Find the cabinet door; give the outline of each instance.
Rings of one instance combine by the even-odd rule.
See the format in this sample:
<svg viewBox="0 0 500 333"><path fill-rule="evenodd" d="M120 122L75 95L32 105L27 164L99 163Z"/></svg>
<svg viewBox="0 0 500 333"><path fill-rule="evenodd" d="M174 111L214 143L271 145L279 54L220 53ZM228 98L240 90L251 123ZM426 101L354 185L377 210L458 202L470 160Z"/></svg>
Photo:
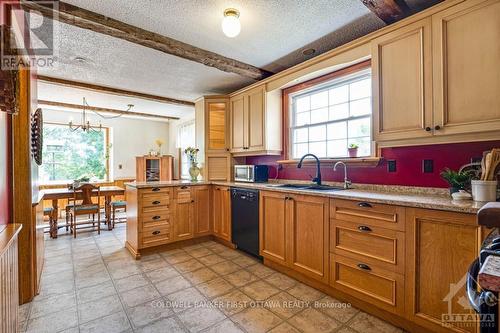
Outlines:
<svg viewBox="0 0 500 333"><path fill-rule="evenodd" d="M453 321L453 314L467 314L474 318L474 311L469 307L465 290L466 274L471 263L478 255L478 251L480 246L481 230L477 225L475 215L419 209L407 209L406 281L407 289L406 297L407 301L406 308L410 320L435 332L477 332L477 325L473 322L443 322L447 315ZM446 330L443 325L451 325Z"/></svg>
<svg viewBox="0 0 500 333"><path fill-rule="evenodd" d="M286 202L290 207L288 212L290 212L288 220L289 225L287 238L288 244L289 263L293 269L315 279L321 280L328 283L328 242L329 234L328 230L329 200L321 197L300 195L294 195Z"/></svg>
<svg viewBox="0 0 500 333"><path fill-rule="evenodd" d="M431 20L428 18L382 36L372 41L372 69L374 136L377 141L418 138L432 135L432 87Z"/></svg>
<svg viewBox="0 0 500 333"><path fill-rule="evenodd" d="M274 261L281 264L286 265L288 257L287 254L287 234L288 230L286 218L287 214L287 200L285 200L286 195L282 193L262 191L260 193L260 216L259 221L260 255L267 259Z"/></svg>
<svg viewBox="0 0 500 333"><path fill-rule="evenodd" d="M483 1L476 0L463 2L436 14L432 18L433 28L435 120L435 125L440 127L435 134L460 134L500 130L500 77L498 69L498 61L500 54L500 1L496 0Z"/></svg>
<svg viewBox="0 0 500 333"><path fill-rule="evenodd" d="M207 121L206 128L207 128L206 135L206 150L209 152L218 152L227 151L228 147L227 138L227 132L226 130L228 122L228 104L226 99L206 99L205 105Z"/></svg>
<svg viewBox="0 0 500 333"><path fill-rule="evenodd" d="M221 218L220 237L230 243L232 238L231 233L231 199L230 190L227 186L221 189Z"/></svg>
<svg viewBox="0 0 500 333"><path fill-rule="evenodd" d="M191 239L194 235L194 201L192 198L192 191L189 187L185 189L182 187L174 189L175 205L175 218L173 223L174 235L175 240Z"/></svg>
<svg viewBox="0 0 500 333"><path fill-rule="evenodd" d="M251 90L248 94L247 100L248 104L248 147L247 145L249 151L257 151L265 149L265 139L264 135L265 123L265 92L263 87L258 87L258 88Z"/></svg>
<svg viewBox="0 0 500 333"><path fill-rule="evenodd" d="M210 186L193 186L194 198L194 211L195 231L194 231L197 235L210 233L210 222L211 218L210 211Z"/></svg>
<svg viewBox="0 0 500 333"><path fill-rule="evenodd" d="M213 225L213 231L214 235L220 237L221 233L222 215L222 194L221 187L216 185L213 189L212 211Z"/></svg>
<svg viewBox="0 0 500 333"><path fill-rule="evenodd" d="M246 147L246 143L247 131L246 124L247 120L245 119L246 113L245 100L244 95L239 95L239 96L232 98L230 102L231 106L231 152L243 152Z"/></svg>

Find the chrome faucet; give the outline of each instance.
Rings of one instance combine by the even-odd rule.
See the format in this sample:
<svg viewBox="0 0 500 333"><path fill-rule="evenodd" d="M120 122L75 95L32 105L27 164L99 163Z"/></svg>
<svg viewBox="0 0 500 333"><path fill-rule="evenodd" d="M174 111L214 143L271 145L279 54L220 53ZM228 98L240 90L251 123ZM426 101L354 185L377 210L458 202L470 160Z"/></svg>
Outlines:
<svg viewBox="0 0 500 333"><path fill-rule="evenodd" d="M320 162L319 158L316 155L312 154L307 154L303 156L302 157L297 166L297 168L301 168L304 159L309 156L314 158L316 159L317 169L316 177L315 177L311 180L317 184L317 185L321 185L322 179L321 180Z"/></svg>
<svg viewBox="0 0 500 333"><path fill-rule="evenodd" d="M349 189L352 182L348 179L347 172L347 165L342 161L338 161L334 166L334 171L336 171L338 165L343 165L344 169L344 189Z"/></svg>

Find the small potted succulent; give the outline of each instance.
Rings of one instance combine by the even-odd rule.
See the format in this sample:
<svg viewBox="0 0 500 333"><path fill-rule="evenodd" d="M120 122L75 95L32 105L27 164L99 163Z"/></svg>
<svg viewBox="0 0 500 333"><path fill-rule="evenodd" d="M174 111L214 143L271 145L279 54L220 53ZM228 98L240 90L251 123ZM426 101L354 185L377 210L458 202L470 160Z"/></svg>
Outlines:
<svg viewBox="0 0 500 333"><path fill-rule="evenodd" d="M350 143L348 147L348 151L349 157L357 157L359 145L355 143Z"/></svg>
<svg viewBox="0 0 500 333"><path fill-rule="evenodd" d="M450 187L450 195L461 190L464 191L470 189L471 180L473 176L470 172L466 171L456 171L446 168L440 173L442 179L448 183Z"/></svg>

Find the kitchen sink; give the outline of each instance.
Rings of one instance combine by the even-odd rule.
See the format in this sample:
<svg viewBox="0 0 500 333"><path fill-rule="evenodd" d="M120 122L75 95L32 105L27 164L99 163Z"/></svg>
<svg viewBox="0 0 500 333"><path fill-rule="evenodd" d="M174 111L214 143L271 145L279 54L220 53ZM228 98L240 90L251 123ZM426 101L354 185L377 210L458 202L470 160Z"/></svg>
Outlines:
<svg viewBox="0 0 500 333"><path fill-rule="evenodd" d="M279 188L287 188L303 190L315 190L326 191L330 191L345 190L343 189L345 188L326 185L306 184L282 184L278 185L270 185L270 187Z"/></svg>

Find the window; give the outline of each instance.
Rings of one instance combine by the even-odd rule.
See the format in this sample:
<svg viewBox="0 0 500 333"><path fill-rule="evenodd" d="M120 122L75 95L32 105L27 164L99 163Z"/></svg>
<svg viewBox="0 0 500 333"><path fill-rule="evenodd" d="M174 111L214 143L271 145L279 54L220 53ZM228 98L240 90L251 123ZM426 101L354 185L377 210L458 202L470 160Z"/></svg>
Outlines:
<svg viewBox="0 0 500 333"><path fill-rule="evenodd" d="M348 157L348 145L355 144L359 145L358 156L371 156L371 117L372 113L371 100L371 76L370 69L365 68L354 73L343 75L322 83L313 85L306 89L290 93L290 155L293 159L297 159L308 153L314 154L321 158L339 158Z"/></svg>
<svg viewBox="0 0 500 333"><path fill-rule="evenodd" d="M189 160L184 151L187 147L195 147L195 124L194 120L189 122L181 125L178 128L177 146L181 149L181 169L180 171L181 179L189 179L190 177L189 172L190 164Z"/></svg>
<svg viewBox="0 0 500 333"><path fill-rule="evenodd" d="M47 183L61 181L71 182L76 179L87 177L92 181L104 181L108 179L108 151L107 133L108 129L104 128L101 132L84 132L80 130L72 132L67 125L44 123L43 162L41 167L39 176L42 183Z"/></svg>

